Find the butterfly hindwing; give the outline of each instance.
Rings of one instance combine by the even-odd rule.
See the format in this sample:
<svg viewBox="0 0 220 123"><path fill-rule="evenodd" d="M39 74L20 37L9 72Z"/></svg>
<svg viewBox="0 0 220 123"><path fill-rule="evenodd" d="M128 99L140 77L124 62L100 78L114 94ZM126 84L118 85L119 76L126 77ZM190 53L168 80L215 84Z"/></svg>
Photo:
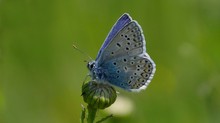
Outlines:
<svg viewBox="0 0 220 123"><path fill-rule="evenodd" d="M106 80L112 84L127 90L134 91L138 91L147 87L148 84L152 78L155 71L155 66L153 61L148 58L150 57L143 55L145 56L139 57L141 56L131 56L129 57L125 56L115 59L113 59L107 62L102 66L105 71L106 79Z"/></svg>

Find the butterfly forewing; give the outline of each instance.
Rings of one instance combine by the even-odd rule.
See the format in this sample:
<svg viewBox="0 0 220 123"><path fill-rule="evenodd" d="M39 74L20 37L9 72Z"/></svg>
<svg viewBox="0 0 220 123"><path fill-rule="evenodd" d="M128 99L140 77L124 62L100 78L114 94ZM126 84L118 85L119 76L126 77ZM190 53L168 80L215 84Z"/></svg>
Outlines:
<svg viewBox="0 0 220 123"><path fill-rule="evenodd" d="M102 62L105 62L111 59L112 59L126 55L132 56L139 55L146 52L145 47L145 41L144 37L142 33L142 29L141 28L136 21L131 21L130 23L126 25L123 29L119 31L117 35L113 38L107 47L103 51L101 55L99 60L99 64L102 64Z"/></svg>
<svg viewBox="0 0 220 123"><path fill-rule="evenodd" d="M103 51L109 44L112 40L112 38L116 36L120 30L124 28L127 24L131 22L131 17L126 13L122 15L114 25L106 38L102 46L99 51L97 58L98 60Z"/></svg>

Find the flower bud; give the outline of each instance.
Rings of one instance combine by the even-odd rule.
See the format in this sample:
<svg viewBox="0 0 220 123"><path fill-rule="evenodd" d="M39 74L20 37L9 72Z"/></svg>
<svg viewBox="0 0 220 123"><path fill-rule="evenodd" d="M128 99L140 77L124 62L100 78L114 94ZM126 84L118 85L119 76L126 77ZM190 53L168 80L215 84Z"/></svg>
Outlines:
<svg viewBox="0 0 220 123"><path fill-rule="evenodd" d="M117 96L116 93L115 89L111 86L107 84L103 83L99 83L94 80L84 84L82 87L82 94L83 98L86 103L94 108L100 109L104 109L108 107L115 102Z"/></svg>

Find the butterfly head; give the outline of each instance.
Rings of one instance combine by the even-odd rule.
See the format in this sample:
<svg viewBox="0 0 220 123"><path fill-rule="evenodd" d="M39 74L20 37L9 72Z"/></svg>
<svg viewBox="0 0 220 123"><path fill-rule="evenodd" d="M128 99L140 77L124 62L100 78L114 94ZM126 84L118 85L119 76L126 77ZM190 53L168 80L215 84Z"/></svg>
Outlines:
<svg viewBox="0 0 220 123"><path fill-rule="evenodd" d="M94 61L90 61L89 63L88 61L87 68L88 68L90 72L90 76L91 76L93 80L96 79L97 79L97 73L96 62Z"/></svg>
<svg viewBox="0 0 220 123"><path fill-rule="evenodd" d="M95 61L90 61L89 63L88 61L87 67L91 72L95 67Z"/></svg>

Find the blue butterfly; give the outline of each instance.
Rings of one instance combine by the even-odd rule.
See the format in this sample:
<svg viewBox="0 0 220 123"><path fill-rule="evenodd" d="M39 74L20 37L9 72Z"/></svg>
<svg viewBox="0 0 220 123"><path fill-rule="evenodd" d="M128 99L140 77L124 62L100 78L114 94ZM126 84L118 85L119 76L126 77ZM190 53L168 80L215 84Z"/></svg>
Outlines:
<svg viewBox="0 0 220 123"><path fill-rule="evenodd" d="M87 66L90 71L90 75L94 81L111 84L126 90L129 91L139 91L145 89L150 82L153 77L156 70L156 65L150 57L146 52L145 44L146 44L142 29L138 23L129 16L129 14L125 13L119 19L115 24L108 35L99 52L95 61L89 62Z"/></svg>

